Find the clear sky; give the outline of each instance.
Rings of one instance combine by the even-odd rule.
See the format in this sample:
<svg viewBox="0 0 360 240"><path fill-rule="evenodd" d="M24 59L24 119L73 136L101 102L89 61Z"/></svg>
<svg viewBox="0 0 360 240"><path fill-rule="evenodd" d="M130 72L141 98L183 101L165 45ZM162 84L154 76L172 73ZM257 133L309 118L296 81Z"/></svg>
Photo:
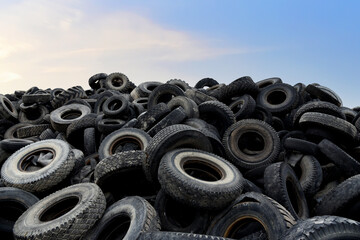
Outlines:
<svg viewBox="0 0 360 240"><path fill-rule="evenodd" d="M342 99L345 107L354 107L360 105L360 1L279 1L236 0L232 1L208 0L136 1L132 0L122 1L69 0L55 1L36 0L20 1L16 0L10 1L0 0L0 93L11 93L15 90L26 90L33 86L45 89L58 87L67 88L78 84L89 90L88 78L98 72L123 72L136 84L146 81L157 81L164 82L173 78L183 79L193 86L200 78L211 77L222 83L228 83L242 76L250 76L256 81L275 76L290 84L301 82L305 84L318 83L335 90Z"/></svg>

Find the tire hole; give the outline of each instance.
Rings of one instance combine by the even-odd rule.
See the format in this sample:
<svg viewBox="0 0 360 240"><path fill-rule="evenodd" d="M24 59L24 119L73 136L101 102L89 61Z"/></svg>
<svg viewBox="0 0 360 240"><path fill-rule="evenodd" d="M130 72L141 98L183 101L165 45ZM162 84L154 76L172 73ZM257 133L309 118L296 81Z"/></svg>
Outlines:
<svg viewBox="0 0 360 240"><path fill-rule="evenodd" d="M48 208L40 215L39 220L43 222L46 222L51 221L60 217L71 211L78 203L79 202L79 198L74 196L62 199L54 204Z"/></svg>
<svg viewBox="0 0 360 240"><path fill-rule="evenodd" d="M123 215L119 215L121 216L114 217L108 224L105 228L103 228L98 238L96 239L103 240L118 239L122 239L125 237L130 226L131 220L128 216Z"/></svg>
<svg viewBox="0 0 360 240"><path fill-rule="evenodd" d="M285 92L281 90L276 90L271 92L270 92L267 97L267 102L273 105L277 105L281 104L285 101L287 97Z"/></svg>
<svg viewBox="0 0 360 240"><path fill-rule="evenodd" d="M186 173L191 176L197 179L198 179L211 182L220 180L223 176L221 172L213 166L207 163L201 161L191 160L189 161L185 161L183 165L183 168Z"/></svg>

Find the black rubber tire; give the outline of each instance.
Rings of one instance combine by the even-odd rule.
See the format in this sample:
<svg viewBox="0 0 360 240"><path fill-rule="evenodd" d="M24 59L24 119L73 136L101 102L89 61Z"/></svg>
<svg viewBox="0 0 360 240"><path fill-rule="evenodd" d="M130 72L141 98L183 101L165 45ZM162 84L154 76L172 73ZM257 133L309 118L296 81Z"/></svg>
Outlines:
<svg viewBox="0 0 360 240"><path fill-rule="evenodd" d="M339 141L349 145L353 144L358 133L358 132L355 126L343 119L327 114L320 113L316 112L305 112L301 117L299 121L300 127L306 130L308 128L312 128L316 127L326 131L331 132L337 135L339 139Z"/></svg>
<svg viewBox="0 0 360 240"><path fill-rule="evenodd" d="M17 133L17 129L24 127L31 126L31 124L27 123L19 123L15 124L10 127L5 131L4 135L4 139L7 139L18 138Z"/></svg>
<svg viewBox="0 0 360 240"><path fill-rule="evenodd" d="M107 99L111 97L112 96L118 95L118 93L114 91L106 90L104 90L104 91L100 93L100 95L96 98L96 102L93 109L93 112L97 114L101 114L103 111L103 105Z"/></svg>
<svg viewBox="0 0 360 240"><path fill-rule="evenodd" d="M185 95L189 98L193 100L195 103L199 105L200 104L207 101L216 101L218 100L214 97L212 97L198 90L194 89L189 89L185 91Z"/></svg>
<svg viewBox="0 0 360 240"><path fill-rule="evenodd" d="M341 112L345 115L345 119L349 122L352 123L356 126L354 122L353 122L357 114L357 112L350 108L342 106L343 107L340 107Z"/></svg>
<svg viewBox="0 0 360 240"><path fill-rule="evenodd" d="M25 94L22 96L22 100L25 105L30 105L35 103L40 105L45 104L50 102L51 98L51 97L50 93L35 93L33 94Z"/></svg>
<svg viewBox="0 0 360 240"><path fill-rule="evenodd" d="M295 173L292 169L288 164L283 162L279 162L271 165L266 168L264 174L264 183L265 193L270 197L277 201L281 204L297 219L305 219L309 217L309 211L306 199L304 193L297 177Z"/></svg>
<svg viewBox="0 0 360 240"><path fill-rule="evenodd" d="M287 232L280 240L297 239L319 240L334 239L360 239L360 223L352 220L340 217L332 216L316 216L299 222L290 229Z"/></svg>
<svg viewBox="0 0 360 240"><path fill-rule="evenodd" d="M145 131L147 131L156 124L156 122L160 120L163 117L170 112L170 108L164 103L159 103L152 108L138 116L138 123L135 128L139 128Z"/></svg>
<svg viewBox="0 0 360 240"><path fill-rule="evenodd" d="M177 232L156 231L151 231L153 232L143 232L138 239L139 240L201 240L205 239L218 240L230 240L232 239L215 236L212 236L208 235L191 233Z"/></svg>
<svg viewBox="0 0 360 240"><path fill-rule="evenodd" d="M25 139L2 139L4 140L0 141L0 148L9 153L13 153L21 148L33 143L35 142L33 140Z"/></svg>
<svg viewBox="0 0 360 240"><path fill-rule="evenodd" d="M122 128L115 131L105 137L102 141L99 147L99 158L102 159L109 157L117 152L126 151L126 149L123 149L125 144L130 144L134 145L134 150L144 150L148 147L151 140L152 139L149 134L140 129L132 128Z"/></svg>
<svg viewBox="0 0 360 240"><path fill-rule="evenodd" d="M271 164L271 163L277 159L280 149L280 140L274 129L269 125L261 120L251 119L244 119L246 120L241 120L229 127L225 133L223 139L223 144L227 155L229 159L233 163L240 168L246 169L250 169Z"/></svg>
<svg viewBox="0 0 360 240"><path fill-rule="evenodd" d="M128 78L125 74L117 72L115 72L108 75L105 80L104 80L100 82L103 83L103 87L110 90L114 90L118 91L122 93L129 93L136 87Z"/></svg>
<svg viewBox="0 0 360 240"><path fill-rule="evenodd" d="M195 84L194 88L198 88L211 87L215 85L219 84L215 79L211 78L204 78L200 80Z"/></svg>
<svg viewBox="0 0 360 240"><path fill-rule="evenodd" d="M187 117L186 114L185 110L180 106L173 110L154 125L151 129L146 132L152 137L160 131L166 127L176 124L179 124L183 122L186 118Z"/></svg>
<svg viewBox="0 0 360 240"><path fill-rule="evenodd" d="M323 153L326 158L340 168L346 176L350 177L354 175L360 174L360 163L339 147L337 145L326 139L324 139L318 144L319 150Z"/></svg>
<svg viewBox="0 0 360 240"><path fill-rule="evenodd" d="M261 80L255 83L259 88L261 90L271 85L279 83L283 83L284 82L280 79L282 78L275 77L271 77L273 78L269 78Z"/></svg>
<svg viewBox="0 0 360 240"><path fill-rule="evenodd" d="M299 121L302 115L307 112L315 112L328 114L342 119L346 119L346 118L344 114L339 107L331 103L322 101L311 101L301 106L296 110L292 119L293 126L297 128L299 127Z"/></svg>
<svg viewBox="0 0 360 240"><path fill-rule="evenodd" d="M222 158L204 151L186 148L181 148L169 152L162 157L158 171L158 179L164 191L174 199L190 206L197 208L213 210L223 208L229 204L241 194L244 180L242 175L236 167L229 162Z"/></svg>
<svg viewBox="0 0 360 240"><path fill-rule="evenodd" d="M283 142L283 147L287 150L299 152L303 154L311 155L315 156L319 156L320 152L319 153L318 145L312 142L302 139L290 137L287 137Z"/></svg>
<svg viewBox="0 0 360 240"><path fill-rule="evenodd" d="M105 210L106 205L104 195L96 184L90 183L81 183L60 190L44 198L36 203L25 212L16 222L14 228L14 233L15 239L65 239L63 240L77 239L83 236L88 230L92 228L96 221L100 219Z"/></svg>
<svg viewBox="0 0 360 240"><path fill-rule="evenodd" d="M96 114L90 113L79 119L75 121L74 121L67 127L66 132L66 137L67 141L75 147L79 149L84 150L84 145L87 141L84 141L84 133L85 129L90 128L92 128L96 127Z"/></svg>
<svg viewBox="0 0 360 240"><path fill-rule="evenodd" d="M75 86L70 88L65 91L63 91L53 97L50 103L51 103L52 107L55 109L62 106L67 102L73 99L78 98L85 98L87 97L85 92L81 86Z"/></svg>
<svg viewBox="0 0 360 240"><path fill-rule="evenodd" d="M210 95L225 103L228 103L233 97L237 97L241 96L245 94L248 94L255 98L259 91L259 90L258 86L253 82L252 78L248 76L244 76L235 80L228 85L225 86L221 88L219 88L213 91Z"/></svg>
<svg viewBox="0 0 360 240"><path fill-rule="evenodd" d="M317 98L323 101L326 101L334 104L340 107L342 105L342 101L338 95L335 92L328 88L320 85L318 84L311 84L307 85L305 90L313 97Z"/></svg>
<svg viewBox="0 0 360 240"><path fill-rule="evenodd" d="M191 99L185 96L179 96L172 98L167 104L167 106L171 109L169 110L173 110L178 107L182 107L184 110L186 114L187 118L199 118L199 110L197 104Z"/></svg>
<svg viewBox="0 0 360 240"><path fill-rule="evenodd" d="M251 117L251 118L261 120L271 125L273 124L272 121L273 118L271 112L265 108L261 106L257 105Z"/></svg>
<svg viewBox="0 0 360 240"><path fill-rule="evenodd" d="M107 117L114 118L120 117L123 115L127 115L129 110L129 102L123 96L119 95L115 95L110 97L104 102L103 107L103 112Z"/></svg>
<svg viewBox="0 0 360 240"><path fill-rule="evenodd" d="M258 105L263 107L270 111L273 115L274 114L282 116L287 113L291 111L292 109L296 108L299 102L299 97L297 92L295 88L288 84L282 83L277 84L273 84L263 88L257 96L257 101L256 101Z"/></svg>
<svg viewBox="0 0 360 240"><path fill-rule="evenodd" d="M208 152L212 152L212 148L211 144L209 140L203 133L196 129L192 127L186 125L180 124L176 124L165 128L156 134L150 142L148 147L146 149L147 156L148 156L143 164L143 168L146 176L148 180L156 184L158 181L158 169L160 161L164 154L174 149L187 147L197 149L203 150Z"/></svg>
<svg viewBox="0 0 360 240"><path fill-rule="evenodd" d="M198 106L199 108L200 119L202 119L209 123L209 124L214 125L217 129L220 135L220 137L222 137L224 133L230 126L236 122L234 114L230 108L228 106L221 102L217 101L208 101L203 103Z"/></svg>
<svg viewBox="0 0 360 240"><path fill-rule="evenodd" d="M89 78L88 82L89 86L93 89L95 89L95 90L100 88L100 81L106 79L107 76L109 76L105 73L98 73L94 75Z"/></svg>
<svg viewBox="0 0 360 240"><path fill-rule="evenodd" d="M70 124L78 120L91 113L91 109L89 107L79 104L72 104L70 105L66 105L55 110L51 112L50 117L51 124L53 128L54 129L59 132L66 132L66 130Z"/></svg>
<svg viewBox="0 0 360 240"><path fill-rule="evenodd" d="M236 120L240 120L245 118L249 118L254 112L256 107L256 103L255 101L250 95L246 94L231 102L229 105L229 107L234 113Z"/></svg>
<svg viewBox="0 0 360 240"><path fill-rule="evenodd" d="M1 169L1 177L4 179L6 186L16 187L31 192L40 192L52 188L61 182L70 174L74 167L75 163L71 161L73 152L70 149L69 145L65 142L60 140L53 139L51 140L39 141L24 147L12 154L3 165ZM35 171L29 170L33 167L30 163L37 154L43 154L51 152L52 154L52 159L50 163ZM39 160L48 160L43 158ZM41 164L39 161L37 164Z"/></svg>
<svg viewBox="0 0 360 240"><path fill-rule="evenodd" d="M97 130L105 135L120 129L125 125L126 121L121 119L113 118L104 118L104 115L100 115L96 120L96 124Z"/></svg>
<svg viewBox="0 0 360 240"><path fill-rule="evenodd" d="M89 127L84 130L83 140L84 146L83 144L84 150L84 155L87 156L88 156L97 152L96 135L96 129L93 127Z"/></svg>
<svg viewBox="0 0 360 240"><path fill-rule="evenodd" d="M138 85L130 94L134 100L141 98L147 98L156 87L163 84L164 83L152 81L147 81L149 82L144 82Z"/></svg>
<svg viewBox="0 0 360 240"><path fill-rule="evenodd" d="M210 219L210 215L208 211L204 211L197 208L193 208L187 205L174 200L161 189L157 194L154 206L157 212L160 219L162 230L168 231L179 232L183 232L203 234L206 230L208 226Z"/></svg>
<svg viewBox="0 0 360 240"><path fill-rule="evenodd" d="M184 93L187 89L191 89L191 88L188 83L187 83L184 81L180 79L171 79L167 81L166 84L169 84L177 86L183 90Z"/></svg>
<svg viewBox="0 0 360 240"><path fill-rule="evenodd" d="M109 239L122 239L126 240L135 239L139 239L139 237L143 232L158 231L160 230L160 222L155 210L145 199L137 196L130 197L127 197L120 200L111 205L106 211L100 220L84 237L84 239L92 240Z"/></svg>
<svg viewBox="0 0 360 240"><path fill-rule="evenodd" d="M260 193L250 192L241 195L234 201L232 205L217 215L213 220L209 227L207 234L238 239L248 239L247 236L260 231L263 232L266 237L263 239L275 240L279 239L286 231L287 229L292 227L296 222L293 216L281 205L274 200Z"/></svg>
<svg viewBox="0 0 360 240"><path fill-rule="evenodd" d="M39 200L36 196L28 192L24 191L20 189L9 187L0 187L0 233L2 239L13 239L13 227L16 221L25 211Z"/></svg>
<svg viewBox="0 0 360 240"><path fill-rule="evenodd" d="M17 110L11 101L5 96L1 94L0 95L0 117L5 119L12 120L16 120L18 117L18 112Z"/></svg>
<svg viewBox="0 0 360 240"><path fill-rule="evenodd" d="M347 179L332 189L331 191L324 195L320 203L315 207L315 211L316 215L334 215L349 218L358 221L360 220L360 209L359 204L360 194L358 190L360 186L360 176L359 174Z"/></svg>
<svg viewBox="0 0 360 240"><path fill-rule="evenodd" d="M46 106L40 105L33 111L27 113L20 111L18 117L19 122L33 124L41 124L45 122L45 116L50 113Z"/></svg>
<svg viewBox="0 0 360 240"><path fill-rule="evenodd" d="M149 96L148 103L148 109L150 109L156 105L162 102L166 104L174 97L179 96L184 96L185 94L183 90L179 87L175 85L169 84L162 84L154 89Z"/></svg>
<svg viewBox="0 0 360 240"><path fill-rule="evenodd" d="M17 136L20 138L26 138L35 136L39 136L42 132L51 127L51 125L49 124L36 124L38 125L27 126L20 128L17 129Z"/></svg>
<svg viewBox="0 0 360 240"><path fill-rule="evenodd" d="M319 190L323 180L323 175L321 166L317 159L313 156L309 155L304 155L300 160L293 163L293 164L289 162L289 163L293 168L295 172L298 177L299 181L305 195L309 198L315 195Z"/></svg>

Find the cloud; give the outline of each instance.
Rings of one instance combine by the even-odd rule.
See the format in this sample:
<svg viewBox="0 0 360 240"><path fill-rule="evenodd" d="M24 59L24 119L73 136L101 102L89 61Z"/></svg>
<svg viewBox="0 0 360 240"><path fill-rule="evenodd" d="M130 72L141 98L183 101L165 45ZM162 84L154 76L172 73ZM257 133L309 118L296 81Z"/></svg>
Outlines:
<svg viewBox="0 0 360 240"><path fill-rule="evenodd" d="M100 72L124 71L137 84L143 81L156 80L167 80L174 74L164 66L169 63L179 63L195 61L201 61L225 55L246 53L255 49L233 49L215 45L211 40L206 40L186 32L166 28L148 18L144 17L132 12L117 10L104 14L99 13L90 7L87 1L56 1L32 0L16 2L0 9L0 74L5 75L4 79L14 79L10 73L16 72L19 81L9 86L1 86L3 91L12 91L17 88L24 90L35 85L41 88L68 87L75 85L81 85L88 87L87 80L91 75Z"/></svg>
<svg viewBox="0 0 360 240"><path fill-rule="evenodd" d="M8 72L3 72L1 73L0 74L0 83L8 83L13 82L13 81L22 79L21 75L17 74L18 73Z"/></svg>

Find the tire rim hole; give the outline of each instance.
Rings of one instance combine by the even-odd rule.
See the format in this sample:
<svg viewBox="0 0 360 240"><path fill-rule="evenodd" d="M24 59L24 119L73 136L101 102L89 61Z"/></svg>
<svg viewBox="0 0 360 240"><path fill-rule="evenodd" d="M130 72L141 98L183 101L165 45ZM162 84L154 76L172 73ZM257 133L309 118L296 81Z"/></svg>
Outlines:
<svg viewBox="0 0 360 240"><path fill-rule="evenodd" d="M71 211L79 202L79 198L74 196L70 197L69 197L62 199L49 207L40 215L39 220L43 222L46 222L51 221L60 217Z"/></svg>
<svg viewBox="0 0 360 240"><path fill-rule="evenodd" d="M267 102L273 105L277 105L281 104L286 101L287 96L285 92L280 90L276 90L269 93L266 100L267 100Z"/></svg>
<svg viewBox="0 0 360 240"><path fill-rule="evenodd" d="M64 112L61 116L62 119L68 120L72 120L78 118L82 115L80 111L76 110L71 110Z"/></svg>
<svg viewBox="0 0 360 240"><path fill-rule="evenodd" d="M164 103L168 103L172 98L173 97L175 96L171 94L161 94L163 95L159 96L157 103L164 102Z"/></svg>
<svg viewBox="0 0 360 240"><path fill-rule="evenodd" d="M295 187L293 183L290 179L287 179L286 182L286 187L290 201L291 204L295 212L300 216L301 216L300 209L301 209L299 201L297 195L298 197L298 194Z"/></svg>
<svg viewBox="0 0 360 240"><path fill-rule="evenodd" d="M166 216L171 224L172 224L180 228L185 228L191 225L195 218L197 210L175 201L169 197L166 201L165 206L166 212Z"/></svg>
<svg viewBox="0 0 360 240"><path fill-rule="evenodd" d="M231 225L226 230L224 236L225 237L231 238L238 239L245 237L249 235L249 233L253 233L261 231L265 233L266 233L266 230L261 223L257 219L249 217L244 217L237 220Z"/></svg>
<svg viewBox="0 0 360 240"><path fill-rule="evenodd" d="M124 81L120 78L113 78L111 82L114 87L118 87L122 86L123 82Z"/></svg>
<svg viewBox="0 0 360 240"><path fill-rule="evenodd" d="M109 223L102 231L97 239L103 240L122 239L125 237L130 226L131 220L128 216L123 215L119 215L121 216L114 217Z"/></svg>
<svg viewBox="0 0 360 240"><path fill-rule="evenodd" d="M235 113L239 112L243 107L244 106L244 102L242 101L237 104L232 108L232 111Z"/></svg>
<svg viewBox="0 0 360 240"><path fill-rule="evenodd" d="M28 172L31 172L39 170L44 167L48 165L52 162L55 157L55 153L52 150L48 149L40 149L35 151L34 151L23 157L21 161L19 162L19 166L20 170Z"/></svg>
<svg viewBox="0 0 360 240"><path fill-rule="evenodd" d="M22 215L22 213L26 211L27 209L24 205L17 201L13 200L3 200L5 201L0 201L0 219L5 219L15 223L18 218Z"/></svg>
<svg viewBox="0 0 360 240"><path fill-rule="evenodd" d="M7 101L9 100L5 99L3 100L5 100L4 103L5 107L11 112L14 112L14 109L11 103Z"/></svg>
<svg viewBox="0 0 360 240"><path fill-rule="evenodd" d="M123 104L121 100L113 100L109 105L109 109L114 111L119 109L121 108Z"/></svg>
<svg viewBox="0 0 360 240"><path fill-rule="evenodd" d="M189 161L184 162L183 167L184 171L189 175L195 178L200 180L212 182L220 180L224 177L220 170L209 164L201 161L191 160Z"/></svg>
<svg viewBox="0 0 360 240"><path fill-rule="evenodd" d="M265 142L263 137L259 134L255 132L246 132L241 135L238 141L238 146L240 150L241 151L248 155L256 155L264 150L265 146Z"/></svg>
<svg viewBox="0 0 360 240"><path fill-rule="evenodd" d="M127 136L114 141L110 146L110 154L113 155L118 152L133 150L140 150L144 149L142 142L135 138L130 136Z"/></svg>

